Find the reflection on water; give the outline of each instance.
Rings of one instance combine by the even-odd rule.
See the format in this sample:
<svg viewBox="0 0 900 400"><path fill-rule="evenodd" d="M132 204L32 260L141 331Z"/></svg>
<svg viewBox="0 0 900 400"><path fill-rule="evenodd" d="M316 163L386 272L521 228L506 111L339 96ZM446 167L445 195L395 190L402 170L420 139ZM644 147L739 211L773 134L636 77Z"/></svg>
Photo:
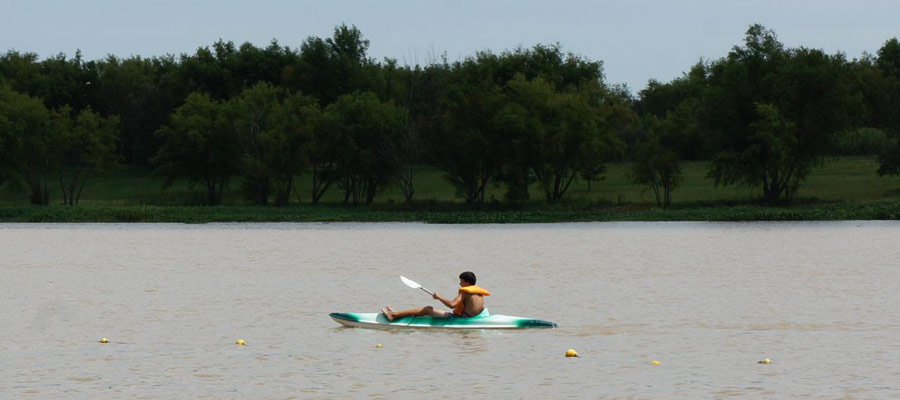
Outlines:
<svg viewBox="0 0 900 400"><path fill-rule="evenodd" d="M0 398L412 398L464 394L510 398L586 398L605 397L674 398L746 397L879 398L900 397L900 343L896 339L900 330L900 224L892 222L841 222L835 223L621 223L438 226L419 224L133 224L0 224ZM462 270L475 270L480 284L495 294L486 300L493 313L548 319L560 323L560 329L523 331L379 331L338 327L326 314L338 311L374 312L389 303L399 308L435 304L425 293L405 287L397 277L402 274L444 294L454 292ZM576 348L582 358L563 358L567 348ZM247 340L247 347L233 344L238 337Z"/></svg>

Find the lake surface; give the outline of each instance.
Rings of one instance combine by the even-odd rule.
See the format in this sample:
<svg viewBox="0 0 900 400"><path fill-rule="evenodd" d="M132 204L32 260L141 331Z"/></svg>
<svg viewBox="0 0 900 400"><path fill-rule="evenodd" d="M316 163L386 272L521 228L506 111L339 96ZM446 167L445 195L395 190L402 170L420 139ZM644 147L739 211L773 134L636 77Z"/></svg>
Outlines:
<svg viewBox="0 0 900 400"><path fill-rule="evenodd" d="M593 223L521 225L330 224L0 224L0 398L301 398L444 398L466 396L509 398L844 398L879 399L900 397L900 222L831 222L827 223ZM557 321L559 329L512 331L380 331L340 327L327 316L330 311L375 312L388 303L397 308L437 304L425 293L405 287L397 277L402 274L446 296L453 295L461 271L474 270L479 284L494 293L486 301L491 312ZM578 350L580 358L563 357L569 347Z"/></svg>

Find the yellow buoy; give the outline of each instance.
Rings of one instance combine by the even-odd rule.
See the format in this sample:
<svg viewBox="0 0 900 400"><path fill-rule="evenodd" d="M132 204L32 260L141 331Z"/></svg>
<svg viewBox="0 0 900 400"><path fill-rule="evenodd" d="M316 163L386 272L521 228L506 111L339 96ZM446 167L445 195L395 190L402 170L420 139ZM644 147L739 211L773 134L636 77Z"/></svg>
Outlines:
<svg viewBox="0 0 900 400"><path fill-rule="evenodd" d="M656 360L653 360L652 363L654 365L659 365L661 364L660 361Z"/></svg>
<svg viewBox="0 0 900 400"><path fill-rule="evenodd" d="M108 339L104 337L99 340L100 343L108 343Z"/></svg>
<svg viewBox="0 0 900 400"><path fill-rule="evenodd" d="M568 349L565 354L566 357L579 357L577 352L573 349Z"/></svg>
<svg viewBox="0 0 900 400"><path fill-rule="evenodd" d="M771 364L771 360L767 358L766 359L759 361L758 362L758 363L763 364Z"/></svg>
<svg viewBox="0 0 900 400"><path fill-rule="evenodd" d="M242 339L238 339L235 343L242 346L246 345L246 342Z"/></svg>
<svg viewBox="0 0 900 400"><path fill-rule="evenodd" d="M380 343L378 343L374 346L377 348L380 348L384 346Z"/></svg>

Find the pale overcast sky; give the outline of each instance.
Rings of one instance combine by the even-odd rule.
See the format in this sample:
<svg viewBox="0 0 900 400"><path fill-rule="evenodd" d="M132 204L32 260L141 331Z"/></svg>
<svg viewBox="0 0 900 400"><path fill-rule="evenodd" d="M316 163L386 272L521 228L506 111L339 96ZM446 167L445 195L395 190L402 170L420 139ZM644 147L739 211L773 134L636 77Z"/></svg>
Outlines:
<svg viewBox="0 0 900 400"><path fill-rule="evenodd" d="M829 52L843 51L851 59L865 52L874 53L889 38L900 36L900 0L684 0L590 1L562 0L480 1L374 0L370 1L184 0L0 0L0 51L14 50L34 52L43 57L62 52L72 56L78 48L86 59L97 59L109 54L151 56L192 52L199 46L208 46L218 39L264 46L273 38L294 49L308 36L330 37L336 24L356 25L371 42L369 55L379 60L387 56L407 63L426 62L429 54L445 52L451 62L486 49L494 51L560 42L565 50L603 61L608 82L626 84L634 93L645 87L651 77L665 82L679 76L698 60L723 57L733 45L740 44L747 27L756 22L776 31L781 41L789 46L819 47Z"/></svg>

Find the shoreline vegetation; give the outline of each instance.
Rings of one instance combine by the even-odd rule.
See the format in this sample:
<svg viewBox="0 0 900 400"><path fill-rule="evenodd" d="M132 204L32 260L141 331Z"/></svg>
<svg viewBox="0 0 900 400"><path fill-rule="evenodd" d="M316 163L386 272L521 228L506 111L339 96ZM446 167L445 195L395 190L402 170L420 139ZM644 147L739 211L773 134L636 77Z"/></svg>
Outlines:
<svg viewBox="0 0 900 400"><path fill-rule="evenodd" d="M717 187L705 175L708 162L685 162L684 168L685 179L671 206L662 208L655 205L652 193L628 179L629 163L609 163L605 178L589 189L586 182L578 181L573 186L571 198L549 204L538 198L516 205L494 200L477 207L466 204L455 196L453 187L443 179L440 171L432 167L418 167L417 199L407 204L399 187L388 190L373 205L342 205L339 193L333 193L316 206L308 202L308 193L302 191L286 206L260 206L241 199L239 187L230 188L227 196L231 201L219 206L204 206L200 201L202 188L181 183L163 190L163 180L149 170L137 168L123 168L91 181L82 204L75 206L59 204L61 198L46 206L28 206L26 192L0 191L0 222L81 223L157 222L167 223L260 222L414 222L437 223L539 223L605 221L814 221L837 220L900 220L900 177L879 177L874 171L878 162L872 157L843 157L829 160L813 172L796 200L789 205L768 206L759 204L757 192L751 188ZM487 196L495 199L503 195L503 188L492 187ZM309 181L305 175L300 181Z"/></svg>
<svg viewBox="0 0 900 400"><path fill-rule="evenodd" d="M285 207L235 206L85 206L73 207L60 205L48 206L12 206L0 207L0 223L195 223L242 222L419 222L440 224L523 223L655 221L701 221L724 222L759 221L827 221L850 220L900 220L900 200L862 204L838 203L822 203L788 206L739 205L735 206L683 206L664 209L648 205L610 206L582 209L561 210L533 209L491 209L471 210L457 204L436 208L398 205L388 206L360 207L298 205Z"/></svg>
<svg viewBox="0 0 900 400"><path fill-rule="evenodd" d="M266 48L220 40L191 54L87 60L62 54L42 60L35 54L10 50L0 55L0 222L256 222L417 221L433 223L489 223L601 221L897 220L900 207L900 39L890 37L876 52L850 61L843 53L783 45L774 31L757 24L748 27L743 41L721 57L702 60L668 83L651 79L639 92L605 80L602 61L565 51L559 44L480 52L452 62L436 55L423 65L374 60L366 54L370 43L358 28L341 23L330 38L308 37L297 47L283 46L274 40Z"/></svg>

